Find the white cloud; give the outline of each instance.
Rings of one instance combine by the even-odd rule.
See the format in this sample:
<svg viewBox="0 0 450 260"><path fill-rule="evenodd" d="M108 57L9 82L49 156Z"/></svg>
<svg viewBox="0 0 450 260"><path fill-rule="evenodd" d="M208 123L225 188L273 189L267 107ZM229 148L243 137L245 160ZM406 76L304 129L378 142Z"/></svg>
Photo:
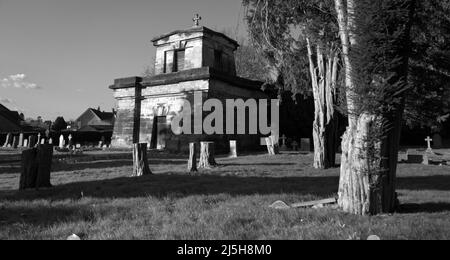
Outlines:
<svg viewBox="0 0 450 260"><path fill-rule="evenodd" d="M3 104L12 104L15 102L11 99L5 98L0 98L0 103Z"/></svg>
<svg viewBox="0 0 450 260"><path fill-rule="evenodd" d="M37 84L26 81L27 76L24 74L18 74L14 75L11 75L6 78L5 78L0 81L0 85L4 88L10 88L29 89L41 89L43 88L37 85Z"/></svg>

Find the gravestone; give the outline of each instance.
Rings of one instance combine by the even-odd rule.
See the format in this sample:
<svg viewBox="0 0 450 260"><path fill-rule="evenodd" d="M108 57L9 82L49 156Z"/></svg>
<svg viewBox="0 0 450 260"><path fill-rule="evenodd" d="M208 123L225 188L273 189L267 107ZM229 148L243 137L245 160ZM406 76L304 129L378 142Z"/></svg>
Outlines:
<svg viewBox="0 0 450 260"><path fill-rule="evenodd" d="M232 158L236 158L238 157L237 146L237 141L233 140L231 141L230 142L230 153L229 157Z"/></svg>
<svg viewBox="0 0 450 260"><path fill-rule="evenodd" d="M25 139L23 145L23 147L27 148L29 143L28 144L28 139Z"/></svg>
<svg viewBox="0 0 450 260"><path fill-rule="evenodd" d="M103 141L99 141L98 148L102 148L103 146Z"/></svg>
<svg viewBox="0 0 450 260"><path fill-rule="evenodd" d="M68 146L69 144L69 148L70 150L73 146L73 140L72 142L73 136L70 134L68 138L69 141Z"/></svg>
<svg viewBox="0 0 450 260"><path fill-rule="evenodd" d="M309 152L311 149L311 143L309 138L302 138L301 141L300 150L305 152Z"/></svg>
<svg viewBox="0 0 450 260"><path fill-rule="evenodd" d="M406 154L407 159L407 163L415 164L419 164L423 163L424 158L423 157L423 153L416 150L407 150L407 156Z"/></svg>
<svg viewBox="0 0 450 260"><path fill-rule="evenodd" d="M41 145L45 144L45 140L46 142L45 138L42 138L40 143Z"/></svg>
<svg viewBox="0 0 450 260"><path fill-rule="evenodd" d="M18 146L21 147L25 146L24 145L24 134L22 133L20 133L19 138L19 142Z"/></svg>
<svg viewBox="0 0 450 260"><path fill-rule="evenodd" d="M36 144L38 145L41 144L41 133L38 133L37 138Z"/></svg>
<svg viewBox="0 0 450 260"><path fill-rule="evenodd" d="M15 149L17 149L19 145L19 140L18 136L14 136L13 139L12 147Z"/></svg>
<svg viewBox="0 0 450 260"><path fill-rule="evenodd" d="M75 148L76 146L76 149L80 149L81 148L81 144L76 144Z"/></svg>
<svg viewBox="0 0 450 260"><path fill-rule="evenodd" d="M34 148L38 143L37 142L37 136L33 135L32 134L29 138L29 146L30 148Z"/></svg>
<svg viewBox="0 0 450 260"><path fill-rule="evenodd" d="M50 137L48 143L51 145L53 145L53 139L51 138Z"/></svg>
<svg viewBox="0 0 450 260"><path fill-rule="evenodd" d="M298 151L298 142L294 140L292 143L292 147L293 151Z"/></svg>
<svg viewBox="0 0 450 260"><path fill-rule="evenodd" d="M4 143L3 147L6 147L11 143L12 139L11 141L12 137L12 134L10 133L8 133L6 137L5 143Z"/></svg>
<svg viewBox="0 0 450 260"><path fill-rule="evenodd" d="M439 134L434 134L433 137L433 148L437 149L441 149L443 146L443 140L441 135Z"/></svg>
<svg viewBox="0 0 450 260"><path fill-rule="evenodd" d="M60 135L59 142L59 148L61 149L65 148L65 140L63 135Z"/></svg>

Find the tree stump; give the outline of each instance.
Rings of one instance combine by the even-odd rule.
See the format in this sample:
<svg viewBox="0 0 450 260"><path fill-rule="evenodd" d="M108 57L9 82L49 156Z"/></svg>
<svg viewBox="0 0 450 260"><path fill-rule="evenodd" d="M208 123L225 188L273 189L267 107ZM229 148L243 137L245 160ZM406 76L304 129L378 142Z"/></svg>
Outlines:
<svg viewBox="0 0 450 260"><path fill-rule="evenodd" d="M188 171L191 172L196 172L198 171L197 166L197 154L196 150L197 148L197 144L195 143L190 143L189 147L190 149L190 153L188 163Z"/></svg>
<svg viewBox="0 0 450 260"><path fill-rule="evenodd" d="M51 175L50 177L52 163L53 153L53 148L51 145L45 144L43 145L39 145L37 149L38 171L36 182L36 188L47 187L52 187L52 186L50 182Z"/></svg>
<svg viewBox="0 0 450 260"><path fill-rule="evenodd" d="M43 188L52 187L50 181L51 167L52 163L53 151L52 147L48 145L39 145L38 148L34 148L26 150L22 152L22 171L19 186L19 190L22 190L36 188Z"/></svg>
<svg viewBox="0 0 450 260"><path fill-rule="evenodd" d="M273 136L272 136L265 138L268 151L268 154L271 156L279 154L279 147L278 142L275 142Z"/></svg>
<svg viewBox="0 0 450 260"><path fill-rule="evenodd" d="M141 144L134 144L133 149L133 177L138 177L152 174L151 170L150 170L148 161L147 152L147 146L146 142Z"/></svg>
<svg viewBox="0 0 450 260"><path fill-rule="evenodd" d="M233 140L231 141L230 142L230 152L229 157L232 158L236 158L238 157L237 142L238 141Z"/></svg>
<svg viewBox="0 0 450 260"><path fill-rule="evenodd" d="M199 168L210 169L216 166L217 166L217 164L215 160L215 151L214 142L201 142L201 152L200 157Z"/></svg>

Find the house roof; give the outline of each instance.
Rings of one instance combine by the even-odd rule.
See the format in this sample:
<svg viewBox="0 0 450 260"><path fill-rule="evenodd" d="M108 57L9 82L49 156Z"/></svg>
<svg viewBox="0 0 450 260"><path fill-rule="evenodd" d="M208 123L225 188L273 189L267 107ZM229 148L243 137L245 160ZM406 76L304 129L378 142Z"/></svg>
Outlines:
<svg viewBox="0 0 450 260"><path fill-rule="evenodd" d="M87 112L91 112L102 121L106 122L111 123L114 121L114 116L115 116L113 112L106 112L98 110L98 109L89 108L75 121L79 121Z"/></svg>
<svg viewBox="0 0 450 260"><path fill-rule="evenodd" d="M22 120L18 112L16 111L11 111L6 107L1 104L0 105L0 132L14 132L21 131L22 129L21 124L20 124Z"/></svg>
<svg viewBox="0 0 450 260"><path fill-rule="evenodd" d="M110 112L105 112L98 110L90 108L91 111L98 117L103 121L112 121L114 118L114 113Z"/></svg>

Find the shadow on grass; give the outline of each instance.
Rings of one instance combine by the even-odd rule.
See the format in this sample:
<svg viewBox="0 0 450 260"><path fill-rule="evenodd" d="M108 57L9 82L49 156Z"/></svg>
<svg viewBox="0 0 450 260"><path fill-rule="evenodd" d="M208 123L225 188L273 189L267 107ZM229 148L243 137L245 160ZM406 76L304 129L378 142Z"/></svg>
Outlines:
<svg viewBox="0 0 450 260"><path fill-rule="evenodd" d="M404 214L425 213L433 213L450 212L450 204L448 203L424 203L422 204L401 204L398 213Z"/></svg>
<svg viewBox="0 0 450 260"><path fill-rule="evenodd" d="M206 175L195 176L183 175L169 175L163 174L158 175L145 176L137 178L120 178L87 182L71 183L54 187L50 189L38 191L33 190L22 192L0 191L0 199L12 201L46 199L58 200L71 199L78 199L79 195L83 192L84 196L96 198L132 198L153 196L161 198L168 196L178 198L194 195L204 195L227 194L234 196L280 194L312 195L321 197L330 196L337 193L339 177L297 177L275 178L249 177L220 176Z"/></svg>
<svg viewBox="0 0 450 260"><path fill-rule="evenodd" d="M53 164L52 169L53 172L78 171L89 169L102 169L123 167L128 166L132 166L132 160L128 159L117 159L115 160L104 160L98 161L80 162L72 163L58 162ZM149 159L149 163L152 165L185 165L187 160L179 159ZM14 164L14 165L0 167L0 174L4 174L21 173L21 164Z"/></svg>
<svg viewBox="0 0 450 260"><path fill-rule="evenodd" d="M402 189L407 190L431 190L446 191L450 191L450 175L435 175L433 176L427 176L405 177L401 177L397 178L397 189L402 190Z"/></svg>

